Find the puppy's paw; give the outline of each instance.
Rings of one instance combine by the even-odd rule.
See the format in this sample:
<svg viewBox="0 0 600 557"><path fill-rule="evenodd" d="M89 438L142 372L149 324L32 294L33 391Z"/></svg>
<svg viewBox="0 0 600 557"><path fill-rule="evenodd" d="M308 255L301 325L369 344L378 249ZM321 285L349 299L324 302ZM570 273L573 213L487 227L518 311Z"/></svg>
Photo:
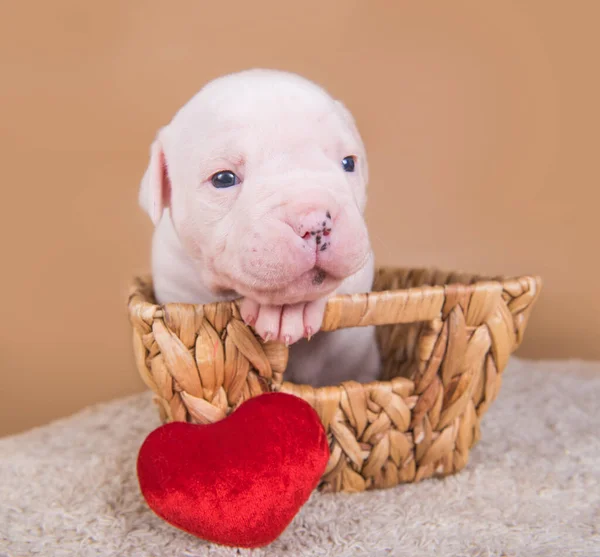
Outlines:
<svg viewBox="0 0 600 557"><path fill-rule="evenodd" d="M327 301L325 298L312 302L278 306L270 305L261 305L248 298L243 299L240 309L242 317L247 325L253 326L258 335L262 338L264 342L273 341L282 342L288 346L295 343L302 338L310 338L320 330Z"/></svg>

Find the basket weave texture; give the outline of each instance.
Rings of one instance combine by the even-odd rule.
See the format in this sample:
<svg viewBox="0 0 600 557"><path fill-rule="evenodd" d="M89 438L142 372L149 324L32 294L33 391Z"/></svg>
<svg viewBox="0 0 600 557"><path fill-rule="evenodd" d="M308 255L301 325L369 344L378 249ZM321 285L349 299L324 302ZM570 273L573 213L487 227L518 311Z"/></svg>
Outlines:
<svg viewBox="0 0 600 557"><path fill-rule="evenodd" d="M250 397L269 391L282 391L302 397L316 410L328 434L331 456L319 486L321 490L355 492L456 473L467 464L470 449L480 439L480 420L500 391L502 373L511 353L521 344L529 316L541 289L541 279L531 276L487 279L467 274L427 270L381 268L377 270L373 292L332 297L327 304L322 330L329 331L346 327L375 325L383 364L381 381L365 384L349 381L339 385L316 388L283 381L289 351L282 343L263 343L241 319L237 301L204 305L174 304L156 305L150 276L135 279L128 303L136 364L143 381L153 392L162 421L184 421L207 424L221 419Z"/></svg>

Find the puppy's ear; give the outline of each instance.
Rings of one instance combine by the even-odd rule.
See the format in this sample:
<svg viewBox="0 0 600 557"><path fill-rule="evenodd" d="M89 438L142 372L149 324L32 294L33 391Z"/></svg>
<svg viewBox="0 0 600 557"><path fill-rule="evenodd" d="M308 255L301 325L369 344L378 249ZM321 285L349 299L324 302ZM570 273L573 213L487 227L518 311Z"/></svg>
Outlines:
<svg viewBox="0 0 600 557"><path fill-rule="evenodd" d="M342 119L348 126L354 138L360 146L362 151L359 164L365 184L368 184L369 178L369 172L368 163L366 155L366 150L361 136L354 118L349 109L340 100L336 100L336 106Z"/></svg>
<svg viewBox="0 0 600 557"><path fill-rule="evenodd" d="M164 208L169 205L171 189L171 184L169 179L161 137L163 129L161 129L155 139L151 146L149 164L141 181L139 191L139 204L149 215L154 225L157 225L162 215Z"/></svg>

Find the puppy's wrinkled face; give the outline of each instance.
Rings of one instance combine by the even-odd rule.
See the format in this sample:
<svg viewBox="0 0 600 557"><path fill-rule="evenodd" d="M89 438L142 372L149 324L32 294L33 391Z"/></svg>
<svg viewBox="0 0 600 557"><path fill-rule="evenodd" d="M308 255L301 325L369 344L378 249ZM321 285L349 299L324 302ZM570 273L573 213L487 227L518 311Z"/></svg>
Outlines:
<svg viewBox="0 0 600 557"><path fill-rule="evenodd" d="M223 77L210 83L191 99L159 133L152 147L150 164L141 185L140 201L157 224L164 207L169 208L175 230L188 255L198 262L199 278L216 293L230 290L264 304L280 304L315 300L333 291L343 279L359 271L369 259L370 245L363 217L368 171L364 146L351 116L343 105L312 83L292 74L262 70L252 70Z"/></svg>

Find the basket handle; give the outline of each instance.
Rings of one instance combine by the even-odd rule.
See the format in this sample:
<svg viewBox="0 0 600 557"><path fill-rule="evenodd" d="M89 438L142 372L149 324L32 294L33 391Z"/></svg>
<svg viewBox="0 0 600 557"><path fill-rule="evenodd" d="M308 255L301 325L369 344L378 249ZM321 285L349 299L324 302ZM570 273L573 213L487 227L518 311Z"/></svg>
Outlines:
<svg viewBox="0 0 600 557"><path fill-rule="evenodd" d="M443 286L409 289L339 295L333 296L328 300L321 330L326 331L333 331L341 328L358 327L430 321L441 315L445 299L445 290Z"/></svg>

